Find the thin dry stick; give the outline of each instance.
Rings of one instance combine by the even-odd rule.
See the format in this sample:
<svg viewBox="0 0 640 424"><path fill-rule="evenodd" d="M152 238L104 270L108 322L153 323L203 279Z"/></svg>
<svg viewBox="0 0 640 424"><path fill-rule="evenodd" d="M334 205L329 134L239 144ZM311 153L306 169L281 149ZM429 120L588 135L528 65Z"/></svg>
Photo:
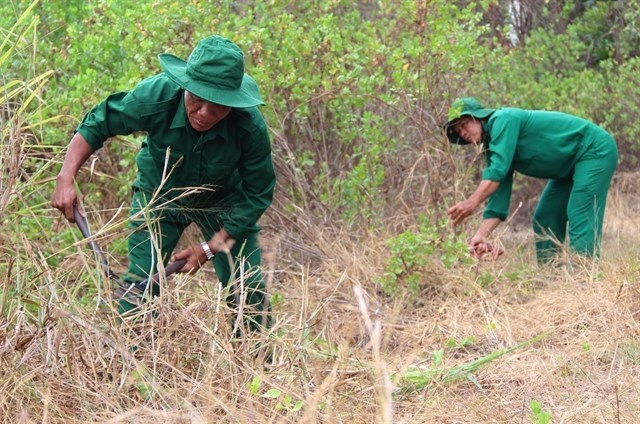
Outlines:
<svg viewBox="0 0 640 424"><path fill-rule="evenodd" d="M382 360L381 355L382 328L379 320L372 322L368 313L368 309L362 288L356 285L354 290L365 325L369 334L374 358L375 370L377 371L378 383L376 390L380 399L380 406L382 410L381 418L385 424L391 424L393 421L393 403L392 399L393 387L387 370L386 363Z"/></svg>
<svg viewBox="0 0 640 424"><path fill-rule="evenodd" d="M224 252L228 259L231 272L231 276L232 280L231 287L236 304L237 312L233 330L231 337L236 336L242 327L243 307L246 294L244 292L245 280L244 271L245 262L243 257L240 257L239 270L239 279L236 281L235 274L235 269L233 259L229 251L225 250Z"/></svg>

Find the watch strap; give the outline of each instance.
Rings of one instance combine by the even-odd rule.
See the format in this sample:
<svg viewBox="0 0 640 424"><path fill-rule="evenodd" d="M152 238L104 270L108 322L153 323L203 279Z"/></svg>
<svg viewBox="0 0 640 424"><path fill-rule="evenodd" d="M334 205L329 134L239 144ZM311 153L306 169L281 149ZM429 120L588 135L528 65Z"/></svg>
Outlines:
<svg viewBox="0 0 640 424"><path fill-rule="evenodd" d="M213 254L207 242L206 241L201 243L201 247L202 247L206 255L207 259L208 260L212 259L215 255L216 254Z"/></svg>

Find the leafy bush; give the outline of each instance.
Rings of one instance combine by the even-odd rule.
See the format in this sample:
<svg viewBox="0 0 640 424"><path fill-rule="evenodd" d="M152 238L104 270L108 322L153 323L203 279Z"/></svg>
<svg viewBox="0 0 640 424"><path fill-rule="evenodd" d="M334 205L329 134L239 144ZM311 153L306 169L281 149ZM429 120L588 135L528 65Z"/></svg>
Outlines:
<svg viewBox="0 0 640 424"><path fill-rule="evenodd" d="M508 50L498 49L492 50L484 68L473 75L471 87L491 106L512 106L533 109L557 110L577 115L596 122L612 133L618 142L621 159L621 169L635 169L640 148L637 127L630 124L639 117L638 88L640 81L638 70L637 43L629 42L635 36L632 23L638 9L622 2L610 2L596 1L592 7L568 24L564 32L558 33L541 28L531 31L525 45ZM612 29L610 20L615 18L615 24Z"/></svg>
<svg viewBox="0 0 640 424"><path fill-rule="evenodd" d="M53 71L52 79L40 94L49 105L39 111L47 125L40 126L37 144L48 151L61 152L83 113L110 92L128 89L143 78L161 71L156 55L167 51L186 58L198 39L215 32L235 40L246 53L248 71L257 79L268 105L263 110L272 131L279 176L278 207L284 211L303 211L291 216L294 221L305 219L317 225L330 222L353 229L386 225L402 208L408 220L396 223L399 231L414 223L422 209L434 210L433 223L441 219L446 205L468 191L475 181L467 171L467 158L452 154L440 128L450 102L461 95L476 95L492 106L506 105L561 110L589 118L605 126L617 137L624 169L637 165L639 129L629 124L638 118L638 67L633 26L638 2L617 2L608 10L607 2L595 1L590 9L581 2L562 7L558 1L540 3L550 30L539 26L527 33L527 42L516 46L494 45L496 25L488 23L487 15L498 6L495 1L365 2L303 0L299 2L241 2L225 0L170 2L74 1L32 3L37 17L34 64L15 54L6 65L14 75ZM98 154L91 173L80 174L80 187L100 209L106 210L127 203L139 138L131 137L124 142L119 137ZM2 26L8 28L28 2L5 2L0 8ZM609 53L592 62L594 41L598 39ZM60 158L44 168L43 180L53 175ZM614 22L615 34L602 34L603 22ZM528 182L519 185L519 193L532 190ZM46 120L61 115L66 118L55 123ZM52 188L46 180L40 194ZM503 24L509 24L503 9Z"/></svg>
<svg viewBox="0 0 640 424"><path fill-rule="evenodd" d="M43 39L41 51L56 52L47 63L56 69L58 78L47 93L57 104L58 110L78 120L87 109L112 91L130 88L140 79L159 71L156 55L167 50L185 58L197 40L211 33L219 33L236 41L247 54L248 70L258 81L269 104L264 111L274 131L278 156L284 156L283 164L299 177L298 184L283 184L292 200L303 202L304 209L348 222L382 216L403 192L396 192L397 170L412 168L427 138L440 135L441 101L449 98L451 77L466 73L484 54L476 42L485 30L477 25L482 15L470 7L460 9L445 1L430 2L429 6L405 2L371 6L366 1L354 8L352 2L308 0L304 2L243 3L224 1L137 4L75 1L65 5L49 1L40 5L45 31L51 35ZM133 150L128 144L109 147L110 153L121 159L104 165L116 166L114 186L126 188L131 179ZM48 138L54 144L66 143L71 128L51 128ZM206 10L217 10L213 20Z"/></svg>
<svg viewBox="0 0 640 424"><path fill-rule="evenodd" d="M464 240L454 235L450 235L444 238L439 235L444 232L442 226L432 226L422 217L423 222L417 232L408 230L388 240L389 254L383 274L378 280L384 292L392 297L407 294L413 297L418 297L425 286L433 286L441 283L439 274L444 269L450 269L457 264L469 264L473 262L468 252L468 246Z"/></svg>

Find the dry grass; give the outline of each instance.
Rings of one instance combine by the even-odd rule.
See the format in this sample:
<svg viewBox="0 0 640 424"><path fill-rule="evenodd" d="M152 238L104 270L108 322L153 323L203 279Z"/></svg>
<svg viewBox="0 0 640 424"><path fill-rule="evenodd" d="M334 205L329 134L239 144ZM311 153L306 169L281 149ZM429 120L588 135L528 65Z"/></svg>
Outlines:
<svg viewBox="0 0 640 424"><path fill-rule="evenodd" d="M636 387L640 369L640 295L636 237L639 224L625 200L630 194L613 193L608 214L604 257L599 266L582 262L569 267L539 268L532 263L529 234L503 234L509 254L495 263L484 263L452 271L437 287L425 280L421 299L386 297L374 281L386 262L384 236L356 237L314 230L317 243L304 249L302 240L284 232L265 231L264 243L271 290L285 300L274 307L276 322L271 332L235 340L230 333L231 312L225 306L210 270L173 280L154 305L158 318L130 328L119 323L107 299L78 299L78 284L87 284L86 271L95 267L90 257L75 257L66 270L41 268L49 284L23 287L29 293L4 306L0 331L0 413L5 422L106 423L294 422L495 423L532 422L531 400L538 401L556 422L589 423L635 422L640 408ZM546 332L542 340L495 359L472 374L478 384L464 378L451 381L435 379L418 391L392 391L402 384L401 376L412 366L434 367L433 353L440 351L443 368L463 365ZM5 290L19 273L16 269L1 278ZM279 390L279 398L263 397L271 388ZM39 303L38 310L22 302L26 299ZM299 250L308 252L305 261L299 261ZM295 401L302 401L302 410L294 411Z"/></svg>
<svg viewBox="0 0 640 424"><path fill-rule="evenodd" d="M390 252L385 242L412 220L418 208L438 205L453 193L429 193L428 184L392 217L387 231L355 230L312 220L305 210L286 212L286 201L279 198L264 223L264 260L273 302L274 326L267 332L235 338L231 331L234 315L226 305L211 269L167 281L161 296L145 306L146 319L121 324L109 296L112 287L97 276L97 264L82 243L52 252L64 232L77 234L46 206L49 193L39 193L46 182L49 157L31 157L24 145L22 118L3 125L0 161L7 171L0 181L0 291L0 415L3 423L343 423L544 423L543 414L535 415L530 406L534 400L558 423L636 423L640 410L637 383L640 371L640 256L637 175L618 175L607 211L603 260L599 263L572 261L572 265L538 268L533 257L531 234L527 231L501 233L500 241L508 251L500 260L423 274L420 296L386 296L377 282ZM104 247L119 232L122 215L102 205L102 214L91 214ZM410 389L402 377L416 367L433 371L420 389ZM23 165L32 159L47 163L40 176L26 171ZM540 335L541 340L501 355L496 354ZM443 378L452 369L467 370L454 379ZM414 168L410 174L417 179L429 170ZM281 184L299 184L291 178Z"/></svg>

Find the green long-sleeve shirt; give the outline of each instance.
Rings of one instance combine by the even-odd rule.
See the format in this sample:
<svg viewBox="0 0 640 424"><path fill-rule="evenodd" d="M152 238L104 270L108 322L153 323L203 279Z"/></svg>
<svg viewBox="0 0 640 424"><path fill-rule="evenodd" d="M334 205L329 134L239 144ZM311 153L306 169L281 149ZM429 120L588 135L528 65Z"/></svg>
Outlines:
<svg viewBox="0 0 640 424"><path fill-rule="evenodd" d="M109 137L146 131L146 137L136 158L138 170L134 188L150 192L158 190L164 201L177 198L188 188L202 188L201 193L183 197L176 201L178 206L199 207L219 206L227 211L222 215L224 228L233 238L239 238L255 230L258 219L271 204L275 185L275 176L267 127L257 107L242 109L233 109L227 117L206 132L200 133L193 130L189 124L184 105L184 90L164 75L160 74L142 81L131 91L112 94L86 114L77 131L81 133L94 151L100 149ZM163 184L163 173L168 175Z"/></svg>
<svg viewBox="0 0 640 424"><path fill-rule="evenodd" d="M558 112L524 110L515 108L506 108L495 111L484 124L486 165L482 175L483 180L499 182L500 186L489 198L483 215L484 219L497 218L504 220L508 216L514 170L532 177L560 180L570 178L576 163L597 137L608 136L604 129L584 119Z"/></svg>

